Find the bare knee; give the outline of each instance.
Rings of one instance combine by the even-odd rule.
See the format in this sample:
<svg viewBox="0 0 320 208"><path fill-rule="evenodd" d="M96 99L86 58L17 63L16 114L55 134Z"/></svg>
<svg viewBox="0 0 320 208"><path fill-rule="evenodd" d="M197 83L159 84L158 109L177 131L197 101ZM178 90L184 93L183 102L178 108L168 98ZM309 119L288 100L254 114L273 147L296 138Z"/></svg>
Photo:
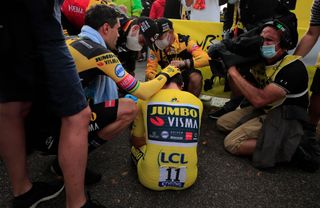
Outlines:
<svg viewBox="0 0 320 208"><path fill-rule="evenodd" d="M200 95L202 88L202 75L200 73L194 72L190 74L189 78L188 91L192 93L193 94L198 97Z"/></svg>
<svg viewBox="0 0 320 208"><path fill-rule="evenodd" d="M190 74L189 79L189 83L194 86L201 86L202 82L202 75L200 73L194 72Z"/></svg>
<svg viewBox="0 0 320 208"><path fill-rule="evenodd" d="M91 114L91 110L89 106L87 106L87 107L80 111L80 112L70 116L66 116L62 118L62 123L63 125L72 126L77 126L79 127L88 126Z"/></svg>

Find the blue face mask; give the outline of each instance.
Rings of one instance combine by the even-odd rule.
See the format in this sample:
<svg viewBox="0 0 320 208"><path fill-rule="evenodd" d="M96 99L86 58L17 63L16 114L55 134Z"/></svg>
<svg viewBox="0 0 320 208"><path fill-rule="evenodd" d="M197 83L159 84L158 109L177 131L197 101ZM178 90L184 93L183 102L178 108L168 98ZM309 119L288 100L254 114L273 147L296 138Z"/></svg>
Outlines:
<svg viewBox="0 0 320 208"><path fill-rule="evenodd" d="M269 58L267 59L273 58L276 54L275 46L277 45L273 44L271 45L265 45L261 47L261 53L264 58Z"/></svg>

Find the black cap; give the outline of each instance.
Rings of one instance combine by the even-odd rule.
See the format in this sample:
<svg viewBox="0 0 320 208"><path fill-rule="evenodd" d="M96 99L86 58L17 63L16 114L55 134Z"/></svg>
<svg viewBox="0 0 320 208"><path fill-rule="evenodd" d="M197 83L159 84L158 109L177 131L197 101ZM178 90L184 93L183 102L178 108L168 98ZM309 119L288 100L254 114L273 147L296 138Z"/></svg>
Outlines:
<svg viewBox="0 0 320 208"><path fill-rule="evenodd" d="M155 41L159 36L158 28L156 23L155 22L155 21L150 18L146 17L139 17L138 19L138 23L140 27L140 33L143 35L147 46L151 48L153 50L155 50Z"/></svg>
<svg viewBox="0 0 320 208"><path fill-rule="evenodd" d="M288 13L282 16L275 18L271 21L267 22L263 25L261 31L264 27L269 26L271 26L278 30L282 32L281 43L284 48L291 50L295 48L297 44L298 40L297 21L296 15L292 12L288 12Z"/></svg>
<svg viewBox="0 0 320 208"><path fill-rule="evenodd" d="M160 18L156 20L157 26L158 26L159 34L160 36L166 32L173 29L173 24L169 19L165 18Z"/></svg>

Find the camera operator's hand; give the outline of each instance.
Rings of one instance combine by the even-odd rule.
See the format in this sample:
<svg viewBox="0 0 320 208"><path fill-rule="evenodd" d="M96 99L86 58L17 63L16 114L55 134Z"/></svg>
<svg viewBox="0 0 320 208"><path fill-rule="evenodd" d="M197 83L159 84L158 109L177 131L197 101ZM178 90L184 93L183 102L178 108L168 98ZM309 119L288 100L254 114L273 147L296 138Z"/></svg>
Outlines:
<svg viewBox="0 0 320 208"><path fill-rule="evenodd" d="M235 67L237 66L232 65L234 66L230 66L227 70L228 70L228 74L239 73L237 68ZM236 71L236 72L235 73L235 71Z"/></svg>
<svg viewBox="0 0 320 208"><path fill-rule="evenodd" d="M209 46L209 48L207 52L209 56L213 59L220 58L221 56L221 52L226 51L227 49L227 48L223 42L217 42L219 43L215 43Z"/></svg>

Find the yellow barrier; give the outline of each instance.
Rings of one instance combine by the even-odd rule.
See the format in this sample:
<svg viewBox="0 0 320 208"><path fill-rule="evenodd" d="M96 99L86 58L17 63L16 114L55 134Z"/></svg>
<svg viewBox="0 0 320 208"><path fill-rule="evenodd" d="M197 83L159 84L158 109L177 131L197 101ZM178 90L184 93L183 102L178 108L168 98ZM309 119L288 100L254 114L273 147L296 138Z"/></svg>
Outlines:
<svg viewBox="0 0 320 208"><path fill-rule="evenodd" d="M298 24L299 38L301 38L308 28L309 26L310 17L312 4L313 2L313 0L297 0L296 7L297 8L293 11L296 15L298 20Z"/></svg>
<svg viewBox="0 0 320 208"><path fill-rule="evenodd" d="M207 22L201 21L179 20L172 19L173 25L175 32L180 33L186 35L190 35L190 38L194 40L206 51L208 46L212 43L216 41L222 41L223 25L222 23ZM217 77L214 81L213 89L206 91L202 90L202 94L220 97L229 97L230 93L223 92L224 84L224 79L219 80ZM204 67L200 69L204 79L210 79L212 74L211 73L210 67Z"/></svg>

